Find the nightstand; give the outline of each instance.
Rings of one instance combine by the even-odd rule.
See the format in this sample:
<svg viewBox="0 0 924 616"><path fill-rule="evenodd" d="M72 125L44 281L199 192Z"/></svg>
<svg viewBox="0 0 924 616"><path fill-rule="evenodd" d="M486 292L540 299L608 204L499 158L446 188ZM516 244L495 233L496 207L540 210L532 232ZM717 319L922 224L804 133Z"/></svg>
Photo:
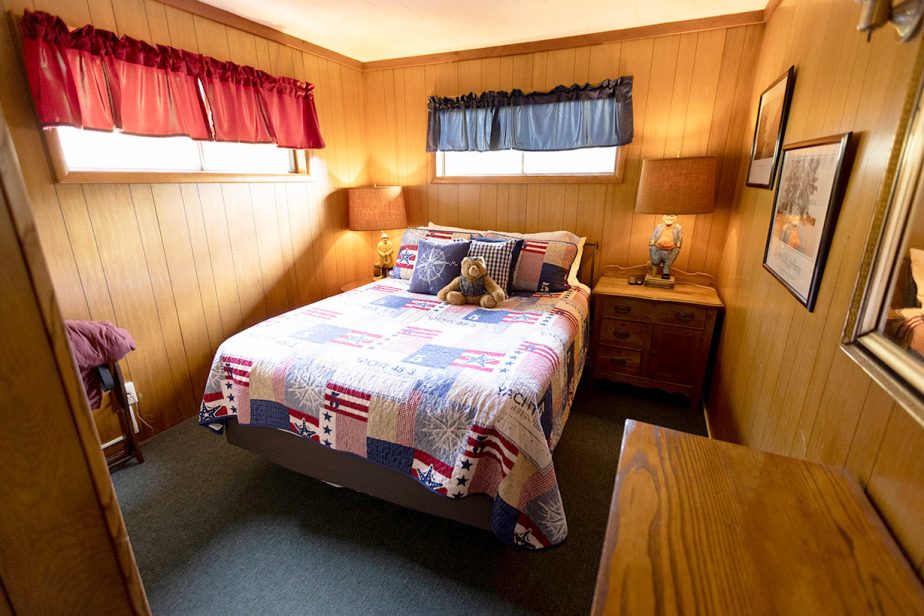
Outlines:
<svg viewBox="0 0 924 616"><path fill-rule="evenodd" d="M724 306L715 288L679 281L672 290L628 284L627 278L603 276L593 290L593 319L591 343L591 363L592 377L682 393L690 399L690 409L700 409L703 386L717 319Z"/></svg>

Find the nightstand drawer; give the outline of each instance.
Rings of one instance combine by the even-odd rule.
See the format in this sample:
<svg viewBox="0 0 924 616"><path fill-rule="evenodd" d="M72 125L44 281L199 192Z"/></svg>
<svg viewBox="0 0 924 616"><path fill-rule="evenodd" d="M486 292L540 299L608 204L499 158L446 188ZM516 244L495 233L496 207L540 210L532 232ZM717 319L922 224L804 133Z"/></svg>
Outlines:
<svg viewBox="0 0 924 616"><path fill-rule="evenodd" d="M652 306L655 321L662 324L668 324L699 329L704 329L708 317L710 312L708 308L676 303L657 303Z"/></svg>
<svg viewBox="0 0 924 616"><path fill-rule="evenodd" d="M602 344L618 346L624 348L641 350L650 335L650 326L644 323L604 317L601 321L599 341Z"/></svg>
<svg viewBox="0 0 924 616"><path fill-rule="evenodd" d="M704 329L709 312L708 308L686 304L640 300L639 298L612 297L599 297L597 305L603 317L647 323L657 323L670 324L698 329Z"/></svg>
<svg viewBox="0 0 924 616"><path fill-rule="evenodd" d="M598 347L596 355L596 369L600 371L634 375L639 374L642 354L638 351L624 349L601 345Z"/></svg>

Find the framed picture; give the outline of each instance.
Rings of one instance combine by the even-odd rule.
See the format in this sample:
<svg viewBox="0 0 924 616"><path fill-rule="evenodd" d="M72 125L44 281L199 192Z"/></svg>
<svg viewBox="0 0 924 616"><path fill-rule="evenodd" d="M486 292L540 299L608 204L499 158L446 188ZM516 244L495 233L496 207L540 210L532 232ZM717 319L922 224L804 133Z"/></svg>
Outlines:
<svg viewBox="0 0 924 616"><path fill-rule="evenodd" d="M785 131L795 80L795 67L791 66L788 70L769 86L760 96L757 119L755 127L746 185L753 187L772 188Z"/></svg>
<svg viewBox="0 0 924 616"><path fill-rule="evenodd" d="M782 149L779 174L763 263L764 267L780 280L809 311L813 310L840 207L844 186L849 175L850 158L848 150L851 132L788 145Z"/></svg>

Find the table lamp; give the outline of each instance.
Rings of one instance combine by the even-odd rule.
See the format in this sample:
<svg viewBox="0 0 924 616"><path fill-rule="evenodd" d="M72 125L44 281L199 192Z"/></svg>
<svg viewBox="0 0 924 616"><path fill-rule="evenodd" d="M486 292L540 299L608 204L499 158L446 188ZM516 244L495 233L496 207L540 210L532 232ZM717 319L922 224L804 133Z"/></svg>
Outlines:
<svg viewBox="0 0 924 616"><path fill-rule="evenodd" d="M654 229L649 239L650 270L645 279L645 285L672 289L675 281L671 273L671 265L679 254L683 240L682 228L676 221L678 215L709 213L715 209L716 175L717 159L713 157L679 157L669 159L643 160L641 170L635 212L646 214L663 214L662 220ZM662 273L658 276L659 266Z"/></svg>
<svg viewBox="0 0 924 616"><path fill-rule="evenodd" d="M405 205L401 186L374 186L372 187L350 188L348 192L349 202L349 229L355 231L382 231L376 247L378 259L374 265L379 268L384 278L395 264L395 250L385 230L403 228L407 226Z"/></svg>

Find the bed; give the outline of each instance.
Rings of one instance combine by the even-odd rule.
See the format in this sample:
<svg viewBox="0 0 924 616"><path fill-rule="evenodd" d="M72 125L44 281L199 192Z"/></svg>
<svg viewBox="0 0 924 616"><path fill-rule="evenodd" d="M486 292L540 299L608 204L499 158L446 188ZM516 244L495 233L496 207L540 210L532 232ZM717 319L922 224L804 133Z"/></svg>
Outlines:
<svg viewBox="0 0 924 616"><path fill-rule="evenodd" d="M216 352L200 410L199 422L219 433L226 432L229 441L293 470L409 507L492 530L501 542L541 549L561 543L567 534L567 524L551 455L561 436L584 364L588 338L589 291L582 284L560 293L519 293L494 310L441 303L435 297L410 293L406 280L383 279L270 319L227 339Z"/></svg>

